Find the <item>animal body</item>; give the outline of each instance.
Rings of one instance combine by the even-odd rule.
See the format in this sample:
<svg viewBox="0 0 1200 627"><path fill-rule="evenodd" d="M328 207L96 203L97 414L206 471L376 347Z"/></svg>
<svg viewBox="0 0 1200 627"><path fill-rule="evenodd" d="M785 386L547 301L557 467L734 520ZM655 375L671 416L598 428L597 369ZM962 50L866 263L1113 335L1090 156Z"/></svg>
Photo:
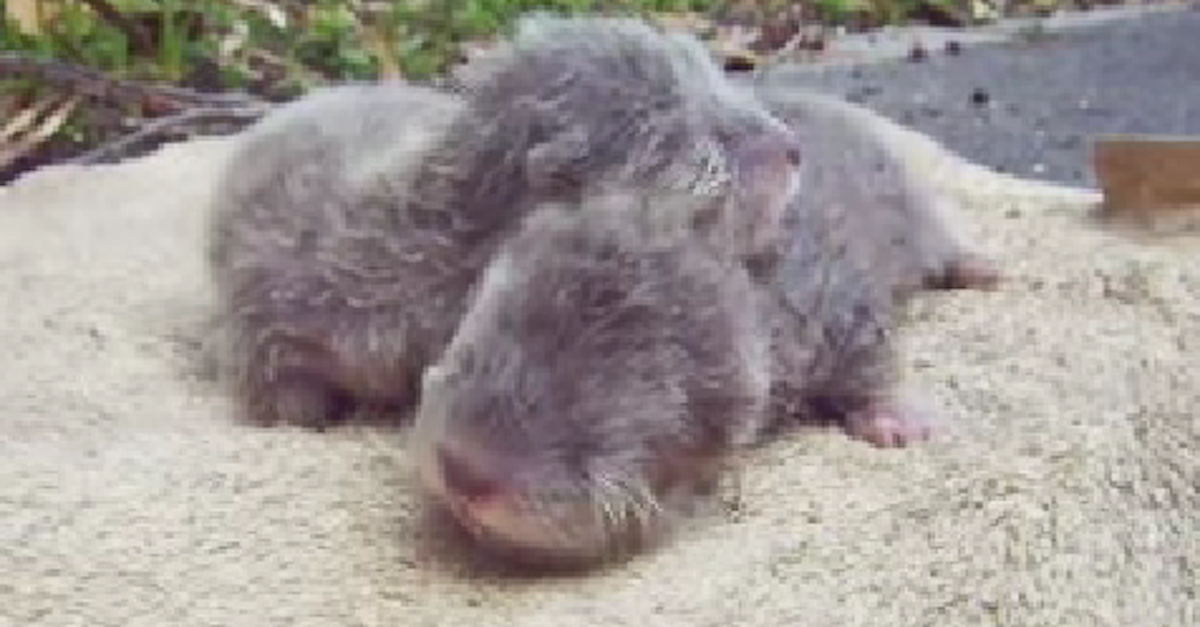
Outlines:
<svg viewBox="0 0 1200 627"><path fill-rule="evenodd" d="M994 289L1002 276L989 257L965 241L958 227L958 207L936 189L929 173L919 171L904 157L900 126L867 109L829 95L772 85L755 90L765 106L789 125L806 152L799 190L782 216L776 248L762 255L758 281L766 287L763 324L773 336L773 415L839 423L853 436L882 447L902 446L929 437L939 419L931 403L919 392L902 386L892 336L899 331L899 316L910 298L921 289Z"/></svg>
<svg viewBox="0 0 1200 627"><path fill-rule="evenodd" d="M625 555L657 538L691 493L713 479L726 452L753 441L768 418L769 347L755 308L756 289L741 262L693 235L689 224L663 223L660 215L685 214L710 200L687 195L653 199L634 193L615 193L585 199L584 206L544 205L530 214L523 229L504 245L484 274L470 308L442 359L427 372L411 445L427 495L450 510L485 547L522 560L576 563Z"/></svg>
<svg viewBox="0 0 1200 627"><path fill-rule="evenodd" d="M698 487L711 483L729 452L758 442L796 417L837 421L852 435L882 447L902 446L929 437L933 415L903 383L893 343L903 299L896 296L893 268L878 269L874 250L858 241L859 227L848 212L813 204L801 193L794 196L779 224L783 235L761 264L748 266L713 238L698 237L690 225L663 224L664 217L692 215L700 199L609 194L586 200L583 208L548 207L536 210L487 268L457 333L440 361L427 371L411 446L426 493L453 513L484 547L524 560L577 562L618 558L661 537Z"/></svg>
<svg viewBox="0 0 1200 627"><path fill-rule="evenodd" d="M925 288L980 288L992 286L998 275L986 259L960 240L951 222L953 208L905 162L883 118L832 98L804 92L766 92L763 103L789 122L805 151L800 184L777 221L771 244L740 264L724 258L719 240L703 242L692 232L675 231L671 240L646 225L645 218L696 214L696 210L668 208L697 201L616 195L591 200L591 210L544 210L506 247L485 275L474 302L442 361L428 372L412 445L425 489L486 546L523 559L582 561L615 558L662 536L696 487L710 483L726 455L737 447L756 443L798 418L838 423L851 435L879 447L900 447L930 437L938 414L919 392L903 382L894 341L902 308L914 291Z"/></svg>
<svg viewBox="0 0 1200 627"><path fill-rule="evenodd" d="M802 191L789 213L806 221L810 230L823 233L822 222L836 223L846 234L839 243L854 247L858 263L871 267L871 281L885 286L902 300L921 289L993 289L1001 279L1000 271L989 257L964 240L959 222L962 216L953 200L938 191L931 173L920 171L904 153L902 128L876 112L830 95L774 83L755 88L755 94L772 113L786 122L807 154L800 185Z"/></svg>
<svg viewBox="0 0 1200 627"><path fill-rule="evenodd" d="M611 18L560 18L538 15L522 20L514 40L467 78L462 99L402 84L332 90L284 108L247 133L219 185L209 252L225 334L225 361L246 416L261 423L288 422L320 427L339 421L346 408L366 404L402 409L413 407L422 370L444 349L463 314L468 292L495 251L534 200L578 200L596 185L620 184L715 198L690 219L699 228L722 234L726 247L750 255L769 248L779 215L795 190L801 156L793 134L755 99L730 85L695 39L662 34L640 21Z"/></svg>
<svg viewBox="0 0 1200 627"><path fill-rule="evenodd" d="M739 90L726 82L694 41L656 33L637 21L540 18L527 19L513 43L468 78L463 98L402 85L333 89L286 108L248 133L218 193L210 257L219 289L235 386L251 418L323 426L337 421L343 407L367 403L418 409L414 445L425 487L488 545L521 554L584 560L612 554L659 533L678 494L712 474L725 453L798 414L841 421L849 433L880 446L900 446L929 436L929 414L906 400L891 340L904 299L921 287L988 287L997 275L945 222L946 206L906 163L874 114L816 94Z"/></svg>

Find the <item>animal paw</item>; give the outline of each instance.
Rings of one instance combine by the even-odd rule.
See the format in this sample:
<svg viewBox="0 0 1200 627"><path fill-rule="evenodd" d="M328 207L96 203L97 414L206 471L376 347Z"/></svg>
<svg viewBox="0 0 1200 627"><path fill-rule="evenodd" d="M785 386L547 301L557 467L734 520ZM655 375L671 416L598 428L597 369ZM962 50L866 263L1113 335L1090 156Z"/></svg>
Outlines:
<svg viewBox="0 0 1200 627"><path fill-rule="evenodd" d="M865 441L880 448L898 448L930 439L934 431L934 412L918 403L901 401L896 399L887 399L873 402L862 408L846 415L846 430L851 436Z"/></svg>
<svg viewBox="0 0 1200 627"><path fill-rule="evenodd" d="M937 275L929 278L929 282L934 289L955 290L981 290L986 291L996 289L1002 278L1002 274L994 261L980 255L966 254L948 262Z"/></svg>
<svg viewBox="0 0 1200 627"><path fill-rule="evenodd" d="M288 424L321 431L342 421L350 408L350 402L346 397L321 382L305 377L289 377L254 391L248 407L253 421L263 425Z"/></svg>

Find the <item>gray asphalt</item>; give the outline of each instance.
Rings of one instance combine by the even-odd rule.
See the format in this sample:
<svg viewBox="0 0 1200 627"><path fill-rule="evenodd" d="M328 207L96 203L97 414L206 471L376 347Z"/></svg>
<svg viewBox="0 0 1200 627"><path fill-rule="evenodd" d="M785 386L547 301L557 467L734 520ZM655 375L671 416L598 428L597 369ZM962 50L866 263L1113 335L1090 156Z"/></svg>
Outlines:
<svg viewBox="0 0 1200 627"><path fill-rule="evenodd" d="M965 47L958 56L934 49L924 61L899 60L855 66L816 68L791 67L770 77L831 91L864 104L885 115L931 135L968 159L1024 177L1095 188L1089 161L1090 138L1099 132L1200 134L1200 10L1145 15L1038 39Z"/></svg>

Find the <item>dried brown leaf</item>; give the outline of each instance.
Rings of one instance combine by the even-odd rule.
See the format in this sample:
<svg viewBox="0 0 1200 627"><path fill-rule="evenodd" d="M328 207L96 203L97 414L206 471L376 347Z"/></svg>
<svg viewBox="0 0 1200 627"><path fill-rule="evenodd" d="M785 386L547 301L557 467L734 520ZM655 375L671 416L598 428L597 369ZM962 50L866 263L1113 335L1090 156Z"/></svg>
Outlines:
<svg viewBox="0 0 1200 627"><path fill-rule="evenodd" d="M65 99L56 101L52 96L21 111L0 133L0 169L7 167L11 163L39 147L65 124L82 99L82 95L73 95Z"/></svg>
<svg viewBox="0 0 1200 627"><path fill-rule="evenodd" d="M0 142L5 143L13 141L16 136L29 130L44 113L54 105L54 97L47 97L20 111L0 130Z"/></svg>
<svg viewBox="0 0 1200 627"><path fill-rule="evenodd" d="M402 78L402 72L397 58L394 52L396 48L394 38L380 28L364 27L362 30L367 42L368 46L372 53L379 60L380 78L389 80Z"/></svg>
<svg viewBox="0 0 1200 627"><path fill-rule="evenodd" d="M40 0L5 0L5 15L16 24L22 32L28 35L40 35L42 31L42 24L48 17L49 2L40 2Z"/></svg>

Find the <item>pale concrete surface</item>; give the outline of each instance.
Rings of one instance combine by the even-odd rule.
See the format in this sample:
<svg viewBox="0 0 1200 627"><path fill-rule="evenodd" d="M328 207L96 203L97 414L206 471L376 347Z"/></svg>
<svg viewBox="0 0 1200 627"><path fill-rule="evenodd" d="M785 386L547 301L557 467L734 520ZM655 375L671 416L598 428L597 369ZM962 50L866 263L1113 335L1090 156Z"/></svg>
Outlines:
<svg viewBox="0 0 1200 627"><path fill-rule="evenodd" d="M1097 188L1090 161L1092 138L1105 133L1200 134L1200 5L1169 4L1068 14L1043 20L1012 20L990 27L964 30L901 28L851 37L870 55L848 51L849 41L829 54L833 58L847 61L862 58L869 63L783 64L770 70L771 80L833 92L859 102L881 114L930 135L972 161L1022 177L1082 187ZM905 54L914 42L921 42L931 53L926 61L887 60L892 53ZM956 56L942 52L946 41L963 41L963 52ZM1015 35L1037 23L1042 34L1031 39Z"/></svg>
<svg viewBox="0 0 1200 627"><path fill-rule="evenodd" d="M322 434L289 429L257 429L232 423L229 402L197 364L209 291L200 254L206 198L227 140L172 145L149 157L114 166L46 169L0 191L0 343L7 352L0 387L0 625L26 626L507 625L853 626L904 625L1192 626L1200 623L1197 595L1200 539L1200 236L1151 246L1099 231L1084 220L1094 195L1004 178L949 157L923 138L910 134L912 153L967 203L972 230L1004 263L1010 278L1000 292L928 295L918 304L905 339L909 369L954 419L941 440L904 451L878 451L832 432L798 431L751 455L724 491L724 507L694 523L666 547L623 566L581 577L529 581L477 573L429 540L409 484L402 431L351 429Z"/></svg>

